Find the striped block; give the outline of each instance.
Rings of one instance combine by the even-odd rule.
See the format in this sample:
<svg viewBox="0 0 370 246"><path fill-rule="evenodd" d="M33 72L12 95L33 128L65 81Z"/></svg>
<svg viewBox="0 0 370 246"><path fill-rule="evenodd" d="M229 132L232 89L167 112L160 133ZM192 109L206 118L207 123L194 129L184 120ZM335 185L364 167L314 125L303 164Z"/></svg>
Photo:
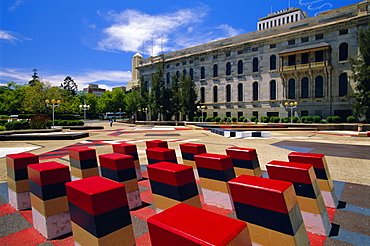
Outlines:
<svg viewBox="0 0 370 246"><path fill-rule="evenodd" d="M51 162L47 162L36 164L32 164L28 166L28 172L30 188L30 192L32 211L33 224L36 230L40 232L45 238L50 239L56 238L71 232L70 214L69 211L67 198L65 184L71 180L68 166L53 161Z"/></svg>
<svg viewBox="0 0 370 246"><path fill-rule="evenodd" d="M28 179L27 166L31 164L39 163L39 159L38 156L31 153L21 153L17 154L12 154L6 155L7 182L8 184L8 196L10 205L17 210L23 210L31 208L30 191Z"/></svg>
<svg viewBox="0 0 370 246"><path fill-rule="evenodd" d="M196 163L201 185L205 203L211 205L225 209L234 210L232 201L230 196L227 182L235 177L235 173L234 171L231 157L227 155L212 154L208 153L202 153L204 154L195 155L194 158Z"/></svg>
<svg viewBox="0 0 370 246"><path fill-rule="evenodd" d="M86 147L74 147L68 149L69 156L70 160L71 178L73 180L77 180L89 177L95 176L99 176L99 171L97 162L96 153L95 149L93 149Z"/></svg>
<svg viewBox="0 0 370 246"><path fill-rule="evenodd" d="M326 162L325 155L321 154L305 153L295 152L291 152L288 156L290 162L294 162L310 164L313 166L322 195L326 206L328 207L335 208L338 206L338 199L335 192L335 188Z"/></svg>
<svg viewBox="0 0 370 246"><path fill-rule="evenodd" d="M227 155L231 156L236 176L239 176L243 174L254 176L262 177L262 173L259 162L257 154L256 149L246 148L235 147L231 147L226 149L226 151Z"/></svg>
<svg viewBox="0 0 370 246"><path fill-rule="evenodd" d="M124 185L104 178L96 176L66 183L66 188L70 211L73 236L76 245L135 245L135 239L130 214Z"/></svg>
<svg viewBox="0 0 370 246"><path fill-rule="evenodd" d="M134 162L134 158L130 155L115 153L107 154L99 155L99 159L102 177L104 177L120 183L125 185L126 193L128 201L129 209L133 209L138 207L142 205L138 183L136 175L136 171Z"/></svg>
<svg viewBox="0 0 370 246"><path fill-rule="evenodd" d="M291 182L293 183L304 222L307 231L316 234L324 236L328 236L331 229L331 225L330 221L319 186L318 185L315 173L312 165L292 162L276 161L272 161L266 164L269 178Z"/></svg>
<svg viewBox="0 0 370 246"><path fill-rule="evenodd" d="M246 175L242 175L228 182L236 213L238 219L247 222L248 227L251 237L252 242L259 245L283 246L294 245L309 245L308 237L306 232L293 184L289 182Z"/></svg>
<svg viewBox="0 0 370 246"><path fill-rule="evenodd" d="M147 221L150 235L150 239L153 246L166 246L181 245L185 246L196 245L224 245L228 246L237 245L252 245L247 226L244 222L195 207L184 204L179 204L162 212L162 213L151 216Z"/></svg>
<svg viewBox="0 0 370 246"><path fill-rule="evenodd" d="M146 141L146 147L149 148L154 148L158 147L161 148L168 148L168 145L166 141L158 140L152 140L150 141Z"/></svg>
<svg viewBox="0 0 370 246"><path fill-rule="evenodd" d="M176 205L180 203L184 203L190 205L201 208L201 204L196 183L192 169L190 166L182 165L166 162L162 162L151 165L148 165L148 173L155 207L157 208L157 212L160 212Z"/></svg>
<svg viewBox="0 0 370 246"><path fill-rule="evenodd" d="M206 147L204 144L184 143L179 145L180 147L181 152L183 161L183 164L191 166L193 169L196 180L199 180L199 176L197 170L194 158L194 156L199 154L206 153Z"/></svg>
<svg viewBox="0 0 370 246"><path fill-rule="evenodd" d="M177 164L177 160L175 151L174 149L162 148L158 147L154 147L152 148L148 148L146 149L146 153L148 161L148 164L154 164L160 162L171 162Z"/></svg>
<svg viewBox="0 0 370 246"><path fill-rule="evenodd" d="M137 179L139 180L143 179L141 171L139 158L136 145L132 144L122 143L123 144L112 145L113 147L113 152L116 153L121 153L123 154L130 155L134 158L134 162L135 166Z"/></svg>

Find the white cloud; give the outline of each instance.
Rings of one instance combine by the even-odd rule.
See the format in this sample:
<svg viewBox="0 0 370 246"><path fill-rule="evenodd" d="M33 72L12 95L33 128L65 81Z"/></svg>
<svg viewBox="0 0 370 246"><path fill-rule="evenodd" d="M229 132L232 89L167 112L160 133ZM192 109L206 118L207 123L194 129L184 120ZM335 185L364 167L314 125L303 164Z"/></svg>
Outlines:
<svg viewBox="0 0 370 246"><path fill-rule="evenodd" d="M320 11L316 13L315 12L315 16L320 12L327 11L328 10L332 9L333 5L332 3L327 2L327 0L299 0L298 4L302 6L306 6L308 10L313 11L318 11L316 10Z"/></svg>
<svg viewBox="0 0 370 246"><path fill-rule="evenodd" d="M42 80L48 81L54 86L60 86L66 76L71 76L74 80L78 86L78 90L82 90L82 89L87 87L87 85L92 83L100 85L98 87L111 90L113 87L124 86L127 82L131 80L131 71L100 70L88 70L86 71L75 75L65 74L54 74L46 72L47 73L38 71L38 74ZM0 71L0 81L3 81L5 83L0 83L4 85L8 82L13 81L20 85L27 84L29 80L31 80L32 73L31 69L27 71L23 69L1 68Z"/></svg>
<svg viewBox="0 0 370 246"><path fill-rule="evenodd" d="M19 39L15 37L10 33L12 32L1 30L0 31L0 39L6 40L12 42L13 44L15 40L19 40Z"/></svg>
<svg viewBox="0 0 370 246"><path fill-rule="evenodd" d="M18 0L8 9L12 11L13 11L21 4L22 4L23 1L22 0Z"/></svg>
<svg viewBox="0 0 370 246"><path fill-rule="evenodd" d="M227 38L241 33L237 30L225 24L215 27L207 27L204 23L204 19L207 15L209 11L208 5L201 5L193 9L182 9L172 13L157 15L150 15L134 10L127 10L120 13L110 12L105 16L113 23L102 31L105 36L98 44L98 49L112 51L116 50L130 52L138 52L151 55L155 55L161 52L166 52L192 46L198 44L216 40L222 38ZM205 34L204 30L212 30L209 34Z"/></svg>

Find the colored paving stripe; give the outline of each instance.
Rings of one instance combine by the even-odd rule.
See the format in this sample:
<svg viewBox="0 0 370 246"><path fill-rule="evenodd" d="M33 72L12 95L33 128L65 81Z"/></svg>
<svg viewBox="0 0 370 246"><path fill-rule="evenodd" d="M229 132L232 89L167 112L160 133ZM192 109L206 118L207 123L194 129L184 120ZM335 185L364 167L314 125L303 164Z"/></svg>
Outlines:
<svg viewBox="0 0 370 246"><path fill-rule="evenodd" d="M274 144L272 145L280 148L281 148L290 150L296 152L308 153L314 149L315 148L296 147L298 146L283 146Z"/></svg>

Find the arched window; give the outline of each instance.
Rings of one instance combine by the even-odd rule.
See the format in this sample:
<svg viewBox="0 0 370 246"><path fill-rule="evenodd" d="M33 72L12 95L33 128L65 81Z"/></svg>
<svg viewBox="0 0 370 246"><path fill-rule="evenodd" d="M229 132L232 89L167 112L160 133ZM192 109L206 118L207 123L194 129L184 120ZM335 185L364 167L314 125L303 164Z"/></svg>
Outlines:
<svg viewBox="0 0 370 246"><path fill-rule="evenodd" d="M308 98L309 96L309 81L307 77L303 77L305 78L302 78L301 83L301 98Z"/></svg>
<svg viewBox="0 0 370 246"><path fill-rule="evenodd" d="M253 60L253 68L252 72L258 72L259 69L258 68L259 64L258 66L259 61L258 63L258 59L256 56Z"/></svg>
<svg viewBox="0 0 370 246"><path fill-rule="evenodd" d="M205 79L205 70L204 66L202 67L201 68L201 79Z"/></svg>
<svg viewBox="0 0 370 246"><path fill-rule="evenodd" d="M296 98L295 93L295 79L291 78L290 80L289 78L288 85L288 99L294 99Z"/></svg>
<svg viewBox="0 0 370 246"><path fill-rule="evenodd" d="M275 55L271 55L270 58L270 70L276 70L276 56Z"/></svg>
<svg viewBox="0 0 370 246"><path fill-rule="evenodd" d="M194 78L194 73L192 67L189 71L190 76L193 81Z"/></svg>
<svg viewBox="0 0 370 246"><path fill-rule="evenodd" d="M214 64L213 69L213 77L218 77L218 65L216 64Z"/></svg>
<svg viewBox="0 0 370 246"><path fill-rule="evenodd" d="M346 73L342 73L341 75L340 73L339 80L339 96L344 96L348 94L348 80L347 75Z"/></svg>
<svg viewBox="0 0 370 246"><path fill-rule="evenodd" d="M258 100L258 82L254 82L252 86L253 86L253 99L254 101Z"/></svg>
<svg viewBox="0 0 370 246"><path fill-rule="evenodd" d="M238 85L238 101L243 101L243 85L244 84L240 83Z"/></svg>
<svg viewBox="0 0 370 246"><path fill-rule="evenodd" d="M215 86L213 88L213 102L216 102L214 103L218 102L218 88L219 87Z"/></svg>
<svg viewBox="0 0 370 246"><path fill-rule="evenodd" d="M226 102L231 102L231 87L229 83L227 86L226 84Z"/></svg>
<svg viewBox="0 0 370 246"><path fill-rule="evenodd" d="M240 60L238 62L238 74L243 74L243 62L244 61Z"/></svg>
<svg viewBox="0 0 370 246"><path fill-rule="evenodd" d="M170 73L167 73L166 77L166 81L168 85L170 82Z"/></svg>
<svg viewBox="0 0 370 246"><path fill-rule="evenodd" d="M231 64L232 63L228 62L226 64L226 76L230 76L231 74Z"/></svg>
<svg viewBox="0 0 370 246"><path fill-rule="evenodd" d="M176 75L179 79L180 77L180 72L178 71L177 70Z"/></svg>
<svg viewBox="0 0 370 246"><path fill-rule="evenodd" d="M348 44L346 43L341 43L339 47L339 61L346 61L348 58Z"/></svg>
<svg viewBox="0 0 370 246"><path fill-rule="evenodd" d="M183 71L184 76L188 75L187 74L187 72L185 68Z"/></svg>
<svg viewBox="0 0 370 246"><path fill-rule="evenodd" d="M200 89L200 99L201 103L205 103L205 89L206 88L202 87Z"/></svg>
<svg viewBox="0 0 370 246"><path fill-rule="evenodd" d="M321 76L317 76L315 79L315 96L316 98L321 97L323 97L323 77Z"/></svg>
<svg viewBox="0 0 370 246"><path fill-rule="evenodd" d="M276 100L276 82L277 81L274 80L270 81L270 100Z"/></svg>

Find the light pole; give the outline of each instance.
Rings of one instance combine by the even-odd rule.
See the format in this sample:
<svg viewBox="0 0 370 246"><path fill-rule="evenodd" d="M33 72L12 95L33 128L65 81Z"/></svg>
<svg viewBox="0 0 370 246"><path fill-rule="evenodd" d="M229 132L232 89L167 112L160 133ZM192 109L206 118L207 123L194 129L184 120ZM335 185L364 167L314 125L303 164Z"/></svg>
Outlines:
<svg viewBox="0 0 370 246"><path fill-rule="evenodd" d="M201 110L202 120L202 122L204 122L204 118L203 113L204 109L206 109L206 106L202 105L204 106L197 106L198 110Z"/></svg>
<svg viewBox="0 0 370 246"><path fill-rule="evenodd" d="M142 108L142 110L145 114L145 121L147 121L147 114L148 108Z"/></svg>
<svg viewBox="0 0 370 246"><path fill-rule="evenodd" d="M48 106L52 107L52 115L53 129L54 127L54 108L60 106L58 105L62 102L59 100L52 99L50 102L49 100L45 100L45 102L47 105ZM50 103L51 102L51 105Z"/></svg>
<svg viewBox="0 0 370 246"><path fill-rule="evenodd" d="M86 103L84 100L84 105L79 105L79 108L83 110L84 112L84 121L86 121L86 111L89 110L90 106L91 105L86 105Z"/></svg>
<svg viewBox="0 0 370 246"><path fill-rule="evenodd" d="M296 108L297 108L298 104L298 102L289 102L291 103L285 102L285 106L286 108L291 110L291 123L293 123L293 119L294 113L293 109Z"/></svg>

